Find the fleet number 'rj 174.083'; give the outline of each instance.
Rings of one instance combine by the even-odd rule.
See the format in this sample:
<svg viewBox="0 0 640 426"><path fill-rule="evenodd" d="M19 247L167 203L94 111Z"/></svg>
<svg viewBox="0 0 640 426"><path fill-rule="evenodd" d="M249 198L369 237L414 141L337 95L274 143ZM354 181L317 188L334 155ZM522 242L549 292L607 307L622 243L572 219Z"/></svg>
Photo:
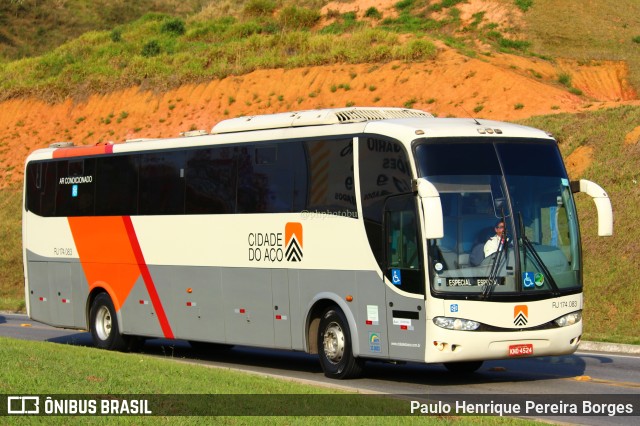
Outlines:
<svg viewBox="0 0 640 426"><path fill-rule="evenodd" d="M345 108L245 117L221 121L211 130L172 139L139 140L115 145L77 146L64 142L30 153L25 166L23 229L26 301L30 318L55 326L90 330L97 347L123 350L141 338L158 337L204 343L281 348L318 354L326 376L338 378L356 377L366 360L442 362L451 370L474 371L487 359L568 354L576 350L582 334L582 265L579 230L572 192L585 192L594 198L599 214L599 235L612 235L611 206L606 192L590 181L569 182L555 139L543 131L501 122L467 119L440 119L422 111L396 108Z"/></svg>

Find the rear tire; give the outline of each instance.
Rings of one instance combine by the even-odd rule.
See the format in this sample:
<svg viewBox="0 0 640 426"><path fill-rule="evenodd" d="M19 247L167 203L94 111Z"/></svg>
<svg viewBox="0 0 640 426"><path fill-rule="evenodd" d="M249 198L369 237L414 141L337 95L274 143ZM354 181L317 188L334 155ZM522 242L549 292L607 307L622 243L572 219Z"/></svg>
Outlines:
<svg viewBox="0 0 640 426"><path fill-rule="evenodd" d="M325 376L334 379L346 379L358 377L362 373L364 361L353 356L351 336L347 320L343 312L338 307L332 307L327 309L321 318L317 338L317 344L320 361Z"/></svg>
<svg viewBox="0 0 640 426"><path fill-rule="evenodd" d="M456 374L471 374L477 371L482 365L484 361L467 361L463 362L448 362L443 364L451 373Z"/></svg>
<svg viewBox="0 0 640 426"><path fill-rule="evenodd" d="M122 335L120 331L115 308L111 299L107 293L100 293L94 300L91 306L90 313L90 329L94 344L97 348L111 350L126 351L131 349L132 338Z"/></svg>

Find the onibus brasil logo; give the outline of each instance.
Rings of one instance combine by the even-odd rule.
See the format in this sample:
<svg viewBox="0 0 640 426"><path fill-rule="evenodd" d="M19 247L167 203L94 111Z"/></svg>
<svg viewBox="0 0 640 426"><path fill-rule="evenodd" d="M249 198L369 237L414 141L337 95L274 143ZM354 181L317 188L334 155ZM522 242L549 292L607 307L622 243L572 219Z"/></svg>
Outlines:
<svg viewBox="0 0 640 426"><path fill-rule="evenodd" d="M289 222L285 224L284 232L250 232L248 235L248 260L255 262L280 262L284 261L293 262L300 262L303 258L303 228L301 223L297 222Z"/></svg>

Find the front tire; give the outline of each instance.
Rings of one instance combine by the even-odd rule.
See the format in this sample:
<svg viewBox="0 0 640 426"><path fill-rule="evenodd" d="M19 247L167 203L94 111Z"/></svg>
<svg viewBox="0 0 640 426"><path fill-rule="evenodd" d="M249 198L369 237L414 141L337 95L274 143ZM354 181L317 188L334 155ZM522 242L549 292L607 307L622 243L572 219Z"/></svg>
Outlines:
<svg viewBox="0 0 640 426"><path fill-rule="evenodd" d="M333 307L326 310L320 321L319 330L317 337L318 351L322 368L326 377L337 379L344 379L353 378L359 376L362 372L364 362L353 356L352 347L351 336L347 320L343 312L338 307Z"/></svg>
<svg viewBox="0 0 640 426"><path fill-rule="evenodd" d="M115 308L111 299L107 293L100 293L94 300L91 306L90 313L90 329L93 341L97 348L110 350L125 351L130 349L131 338L121 335Z"/></svg>

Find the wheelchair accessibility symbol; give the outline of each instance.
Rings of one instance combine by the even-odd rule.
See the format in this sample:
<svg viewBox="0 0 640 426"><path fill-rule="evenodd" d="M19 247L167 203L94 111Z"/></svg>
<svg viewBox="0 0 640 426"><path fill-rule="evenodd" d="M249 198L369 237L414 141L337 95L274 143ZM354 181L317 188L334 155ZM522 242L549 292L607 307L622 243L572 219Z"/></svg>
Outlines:
<svg viewBox="0 0 640 426"><path fill-rule="evenodd" d="M523 287L526 288L534 288L535 284L534 279L534 273L532 272L523 272Z"/></svg>
<svg viewBox="0 0 640 426"><path fill-rule="evenodd" d="M397 286L400 286L401 284L401 270L399 269L392 269L391 272L392 279L392 283Z"/></svg>

